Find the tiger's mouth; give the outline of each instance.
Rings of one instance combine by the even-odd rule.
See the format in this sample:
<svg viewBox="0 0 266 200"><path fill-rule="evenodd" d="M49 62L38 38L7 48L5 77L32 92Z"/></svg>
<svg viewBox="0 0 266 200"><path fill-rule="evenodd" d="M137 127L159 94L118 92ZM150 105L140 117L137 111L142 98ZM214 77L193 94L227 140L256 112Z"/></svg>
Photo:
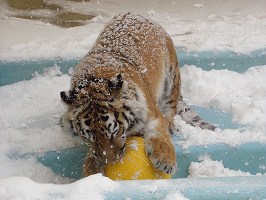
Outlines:
<svg viewBox="0 0 266 200"><path fill-rule="evenodd" d="M123 157L126 151L126 144L124 144L122 148L118 150L109 151L111 150L109 149L105 149L107 150L101 149L92 150L93 157L100 163L103 165L116 163L116 162L120 161ZM113 148L112 146L111 149Z"/></svg>

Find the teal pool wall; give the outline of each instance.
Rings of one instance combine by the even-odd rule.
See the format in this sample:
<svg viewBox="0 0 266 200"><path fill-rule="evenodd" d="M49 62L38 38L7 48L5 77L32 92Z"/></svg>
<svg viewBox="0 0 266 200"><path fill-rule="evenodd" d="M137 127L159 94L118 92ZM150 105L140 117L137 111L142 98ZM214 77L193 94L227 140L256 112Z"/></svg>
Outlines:
<svg viewBox="0 0 266 200"><path fill-rule="evenodd" d="M228 51L224 51L220 52L220 51L215 52L211 51L195 52L191 51L177 50L177 54L179 59L179 63L181 67L185 65L194 65L201 68L206 71L213 69L219 70L223 69L227 69L231 71L235 71L241 73L245 71L249 68L253 66L255 66L266 65L266 49L261 49L253 51L247 54L239 54L232 52Z"/></svg>
<svg viewBox="0 0 266 200"><path fill-rule="evenodd" d="M266 49L262 49L254 51L248 54L238 54L231 52L217 52L207 51L201 52L187 51L177 48L177 53L180 67L183 67L185 65L194 65L203 69L203 70L220 69L226 69L238 72L242 72L246 71L249 67L262 65L266 65ZM52 60L37 60L15 61L0 61L0 86L6 85L24 80L29 80L35 72L42 73L43 69L49 67L56 65L60 66L62 72L67 73L68 69L75 66L79 63L78 59L65 60L59 59Z"/></svg>
<svg viewBox="0 0 266 200"><path fill-rule="evenodd" d="M266 145L258 143L247 143L235 147L231 147L224 144L220 144L210 145L203 147L193 146L188 149L184 151L177 145L175 145L178 166L178 170L172 178L186 178L188 175L188 169L192 161L193 162L199 162L199 157L205 155L211 158L212 160L221 161L223 162L224 167L237 171L240 170L244 172L248 172L253 175L266 173L265 169L266 165L266 158L265 154L266 150ZM47 152L45 155L37 157L37 160L46 166L50 168L57 174L62 176L71 178L78 179L82 178L82 170L83 160L85 157L87 151L85 146L80 147L76 147L59 151L55 151Z"/></svg>
<svg viewBox="0 0 266 200"><path fill-rule="evenodd" d="M185 179L174 179L165 181L161 181L159 188L154 185L154 181L125 181L120 184L118 188L111 192L104 193L104 199L109 200L125 199L136 200L143 199L147 200L166 199L179 200L173 195L177 192L181 193L182 195L191 200L260 200L265 199L266 195L266 181L265 177L228 177L226 178L216 178L194 179L189 178Z"/></svg>

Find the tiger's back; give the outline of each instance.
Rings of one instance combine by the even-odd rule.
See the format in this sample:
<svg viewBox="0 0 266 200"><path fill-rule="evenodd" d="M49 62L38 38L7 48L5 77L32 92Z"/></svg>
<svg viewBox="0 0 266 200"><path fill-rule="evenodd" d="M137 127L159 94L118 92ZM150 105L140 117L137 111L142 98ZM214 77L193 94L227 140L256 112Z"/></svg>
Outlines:
<svg viewBox="0 0 266 200"><path fill-rule="evenodd" d="M133 81L140 88L149 107L149 110L156 110L155 108L158 104L161 110L170 119L176 112L176 107L178 99L180 95L180 77L177 58L173 43L169 35L155 22L138 15L128 13L116 16L104 29L98 38L92 49L78 67L75 76L77 83L81 78L84 70L88 73L110 78L118 73L122 73L125 79ZM93 67L87 68L89 62Z"/></svg>

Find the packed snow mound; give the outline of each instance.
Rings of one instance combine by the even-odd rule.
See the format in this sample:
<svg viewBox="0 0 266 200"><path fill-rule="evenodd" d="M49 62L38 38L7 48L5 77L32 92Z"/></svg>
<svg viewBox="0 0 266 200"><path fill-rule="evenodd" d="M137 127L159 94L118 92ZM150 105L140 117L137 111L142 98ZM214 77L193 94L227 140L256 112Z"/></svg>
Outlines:
<svg viewBox="0 0 266 200"><path fill-rule="evenodd" d="M203 157L205 158L198 159L201 161L197 162L192 162L189 167L189 178L202 177L223 177L242 176L253 176L248 172L244 172L240 170L232 170L225 167L224 166L222 161L215 161L211 159L207 156ZM256 174L259 175L263 175L261 174Z"/></svg>

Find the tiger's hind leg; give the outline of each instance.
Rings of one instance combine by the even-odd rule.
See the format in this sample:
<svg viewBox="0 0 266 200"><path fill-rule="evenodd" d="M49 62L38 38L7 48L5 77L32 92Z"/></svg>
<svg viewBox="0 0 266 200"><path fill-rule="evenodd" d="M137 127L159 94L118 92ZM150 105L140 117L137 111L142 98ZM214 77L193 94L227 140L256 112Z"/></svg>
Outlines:
<svg viewBox="0 0 266 200"><path fill-rule="evenodd" d="M165 59L165 74L163 86L163 92L161 93L161 97L158 103L161 111L165 117L166 117L169 122L169 129L170 133L172 133L174 129L174 124L173 119L174 117L177 113L177 107L178 101L180 94L181 81L180 74L177 57L176 56L175 48L171 39L172 38L167 38L166 42L168 49L168 59Z"/></svg>
<svg viewBox="0 0 266 200"><path fill-rule="evenodd" d="M216 126L213 125L207 122L201 118L200 117L197 113L190 108L183 100L182 96L180 96L180 98L178 100L177 113L184 121L192 126L197 127L199 127L203 129L206 129L214 131L216 127Z"/></svg>
<svg viewBox="0 0 266 200"><path fill-rule="evenodd" d="M177 80L174 79L169 93L167 94L165 93L162 98L163 98L163 102L160 107L161 111L166 118L169 122L169 132L172 134L175 128L174 122L173 119L174 117L177 113L177 108L179 96L180 86L180 82L178 81L179 77L179 74L177 74L176 77ZM166 89L165 91L167 91Z"/></svg>

